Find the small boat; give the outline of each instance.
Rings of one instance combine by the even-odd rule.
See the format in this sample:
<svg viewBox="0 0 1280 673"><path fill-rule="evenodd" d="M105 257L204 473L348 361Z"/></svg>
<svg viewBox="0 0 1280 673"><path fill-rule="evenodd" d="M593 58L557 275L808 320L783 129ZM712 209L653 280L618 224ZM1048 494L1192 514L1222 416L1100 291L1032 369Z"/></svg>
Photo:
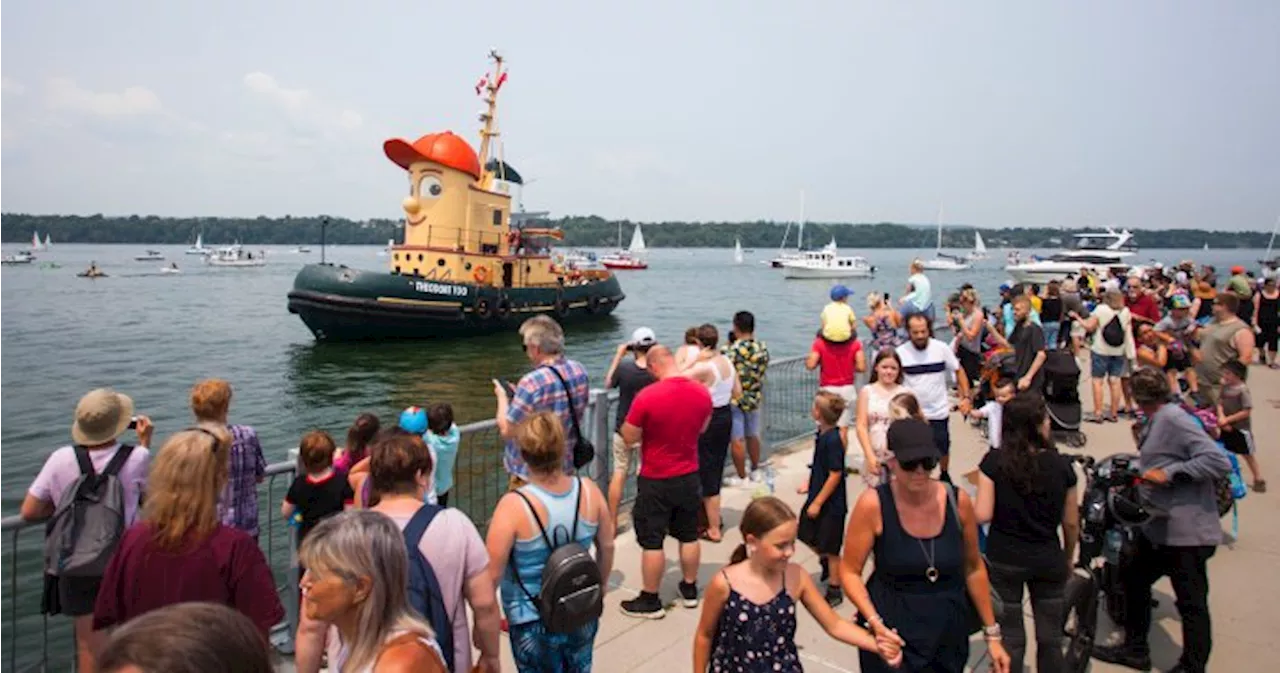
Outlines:
<svg viewBox="0 0 1280 673"><path fill-rule="evenodd" d="M31 249L33 251L42 251L46 249L40 238L38 232L33 232L33 236L32 240Z"/></svg>
<svg viewBox="0 0 1280 673"><path fill-rule="evenodd" d="M160 268L160 273L165 274L179 274L182 272L176 264L176 263L172 263L168 266Z"/></svg>
<svg viewBox="0 0 1280 673"><path fill-rule="evenodd" d="M44 247L46 250L51 249L52 245L51 241L51 237L49 233L46 233L44 240Z"/></svg>
<svg viewBox="0 0 1280 673"><path fill-rule="evenodd" d="M552 264L558 268L568 271L599 270L604 268L596 254L592 252L572 249L565 252L558 252L552 255Z"/></svg>
<svg viewBox="0 0 1280 673"><path fill-rule="evenodd" d="M619 250L612 254L604 256L601 260L602 265L607 269L624 270L640 270L647 269L648 265L644 255L647 251L639 223L635 226L629 247L625 250L621 250L621 223L619 223Z"/></svg>
<svg viewBox="0 0 1280 673"><path fill-rule="evenodd" d="M862 256L839 256L834 238L832 241L820 250L803 252L798 259L789 259L783 263L784 277L790 279L835 278L855 278L872 277L877 269Z"/></svg>
<svg viewBox="0 0 1280 673"><path fill-rule="evenodd" d="M9 265L29 265L36 259L34 255L27 251L18 251L10 255L6 255L0 258L0 264Z"/></svg>
<svg viewBox="0 0 1280 673"><path fill-rule="evenodd" d="M307 254L311 253L311 248L307 246L297 246L294 250L295 253L302 254Z"/></svg>
<svg viewBox="0 0 1280 673"><path fill-rule="evenodd" d="M253 252L244 250L241 245L237 244L231 246L220 248L213 254L204 258L207 265L219 267L260 267L266 265L265 252L260 251L256 256Z"/></svg>
<svg viewBox="0 0 1280 673"><path fill-rule="evenodd" d="M940 205L937 220L937 244L934 258L927 260L918 260L923 268L927 270L943 271L964 270L972 268L967 257L942 252L942 219L943 211Z"/></svg>
<svg viewBox="0 0 1280 673"><path fill-rule="evenodd" d="M392 253L395 243L394 239L388 239L387 244L382 250L378 251L377 255L380 257L389 257Z"/></svg>
<svg viewBox="0 0 1280 673"><path fill-rule="evenodd" d="M84 271L77 274L77 277L86 278L100 278L107 277L107 274L97 267L95 262L91 262L90 267Z"/></svg>
<svg viewBox="0 0 1280 673"><path fill-rule="evenodd" d="M739 238L735 238L735 246L733 258L734 264L739 265L744 264L744 253Z"/></svg>
<svg viewBox="0 0 1280 673"><path fill-rule="evenodd" d="M1072 249L1060 251L1045 258L1032 257L1031 261L1014 261L1004 268L1015 282L1036 283L1046 283L1051 280L1059 280L1080 274L1081 270L1086 268L1103 277L1113 270L1127 271L1135 266L1132 259L1139 252L1133 234L1127 230L1117 232L1110 228L1104 233L1084 233L1075 235L1076 243Z"/></svg>
<svg viewBox="0 0 1280 673"><path fill-rule="evenodd" d="M159 251L147 249L144 254L135 256L134 261L163 261L165 258L163 254Z"/></svg>
<svg viewBox="0 0 1280 673"><path fill-rule="evenodd" d="M974 250L967 255L967 259L972 262L984 260L988 258L986 245L979 232L975 231L975 243Z"/></svg>
<svg viewBox="0 0 1280 673"><path fill-rule="evenodd" d="M186 250L184 254L189 255L206 255L212 253L211 249L205 248L202 242L202 234L198 234L195 243Z"/></svg>

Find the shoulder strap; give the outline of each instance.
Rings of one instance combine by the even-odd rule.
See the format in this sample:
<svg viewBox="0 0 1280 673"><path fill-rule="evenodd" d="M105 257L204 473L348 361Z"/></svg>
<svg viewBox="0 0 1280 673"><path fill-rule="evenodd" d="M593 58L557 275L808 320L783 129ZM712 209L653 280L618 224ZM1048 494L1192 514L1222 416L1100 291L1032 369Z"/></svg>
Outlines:
<svg viewBox="0 0 1280 673"><path fill-rule="evenodd" d="M575 510L574 521L570 538L570 542L576 542L576 537L582 501L585 497L585 491L582 487L581 476L576 476L575 478L577 489L575 500Z"/></svg>
<svg viewBox="0 0 1280 673"><path fill-rule="evenodd" d="M406 543L411 550L418 550L423 536L436 516L444 508L434 505L424 504L414 514L406 526L403 532Z"/></svg>
<svg viewBox="0 0 1280 673"><path fill-rule="evenodd" d="M523 500L528 508L549 550L554 549L554 546L547 532L532 503L526 495L518 489L513 492Z"/></svg>
<svg viewBox="0 0 1280 673"><path fill-rule="evenodd" d="M87 449L81 445L74 445L73 450L81 475L90 476L95 476L96 472L93 465Z"/></svg>
<svg viewBox="0 0 1280 673"><path fill-rule="evenodd" d="M963 537L963 523L959 516L958 502L956 492L957 486L944 484L945 489L949 503L949 509Z"/></svg>
<svg viewBox="0 0 1280 673"><path fill-rule="evenodd" d="M580 440L583 436L579 426L578 415L574 407L574 401L572 392L564 378L553 365L545 365L556 377L560 382L565 391L570 409L570 414L575 433Z"/></svg>
<svg viewBox="0 0 1280 673"><path fill-rule="evenodd" d="M122 444L102 472L102 476L114 476L118 474L125 464L134 448L132 445Z"/></svg>

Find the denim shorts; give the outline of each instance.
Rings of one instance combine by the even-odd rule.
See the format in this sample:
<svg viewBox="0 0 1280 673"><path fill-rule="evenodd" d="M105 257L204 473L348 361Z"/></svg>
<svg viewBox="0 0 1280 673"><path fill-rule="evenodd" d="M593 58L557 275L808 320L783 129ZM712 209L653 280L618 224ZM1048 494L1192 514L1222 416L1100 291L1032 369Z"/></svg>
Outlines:
<svg viewBox="0 0 1280 673"><path fill-rule="evenodd" d="M595 620L569 633L549 633L541 621L509 626L509 633L513 658L519 673L585 673L592 670L592 656L594 643L600 620Z"/></svg>
<svg viewBox="0 0 1280 673"><path fill-rule="evenodd" d="M1093 378L1116 377L1123 377L1129 375L1128 359L1123 355L1111 356L1106 356L1095 353L1091 353L1091 374Z"/></svg>
<svg viewBox="0 0 1280 673"><path fill-rule="evenodd" d="M761 411L757 409L752 411L742 411L736 406L732 406L732 421L731 440L736 441L748 437L760 438L760 428L760 421Z"/></svg>

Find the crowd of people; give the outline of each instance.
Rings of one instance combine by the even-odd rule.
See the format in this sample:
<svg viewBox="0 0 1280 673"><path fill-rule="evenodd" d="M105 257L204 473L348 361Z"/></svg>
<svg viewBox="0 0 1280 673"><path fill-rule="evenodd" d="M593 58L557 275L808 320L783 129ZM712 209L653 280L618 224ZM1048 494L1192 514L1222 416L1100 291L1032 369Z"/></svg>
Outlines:
<svg viewBox="0 0 1280 673"><path fill-rule="evenodd" d="M804 365L818 372L813 460L798 512L774 496L755 499L738 522L743 542L707 586L697 585L703 547L726 539L720 489L763 482L761 410L770 355L749 312L736 313L726 340L712 323L691 327L680 344L664 345L652 330L640 327L615 353L603 381L620 393L606 485L577 475L599 450L582 427L591 389L587 369L566 355L563 329L548 316L531 317L518 331L532 369L515 383L493 382L509 492L498 500L485 535L450 502L459 434L449 404L405 408L393 426L366 412L354 419L342 448L324 431L308 432L299 442L300 471L279 507L297 530L302 601L296 641L296 670L381 671L499 671L499 635L506 630L519 671L590 671L626 479L637 465L632 524L641 555L641 591L619 607L629 617L661 620L667 611L659 594L668 536L678 542L678 605L702 611L693 654L695 670L801 670L795 641L797 603L804 606L831 637L859 649L862 670L963 670L972 633L981 633L995 671L1022 670L1026 640L1021 609L1024 586L1031 594L1039 671L1063 670L1060 623L1078 526L1076 473L1058 452L1042 392L1050 353L1088 354L1095 423L1133 417L1147 496L1178 515L1140 530L1141 567L1126 576L1130 606L1122 645L1096 648L1097 658L1149 669L1150 584L1162 574L1172 577L1184 628L1182 671L1203 671L1210 649L1206 563L1221 540L1212 486L1230 467L1216 440L1246 460L1257 492L1265 492L1250 423L1249 364L1274 365L1278 299L1274 278L1256 285L1239 272L1218 292L1210 269L1180 269L1102 279L1089 272L1044 286L1006 283L998 307L984 308L974 287L962 286L940 312L953 328L947 341L935 335L930 280L915 266L902 301L874 292L860 320L843 285L833 288ZM146 634L177 643L170 620L208 620L237 649L265 639L285 613L259 544L258 491L266 463L254 429L230 423L231 386L210 378L191 390L192 427L174 434L152 455L153 425L125 395L105 388L88 393L76 407L71 446L54 451L30 488L20 514L30 520L49 520L44 611L74 618L79 671L118 670L159 653ZM952 411L986 425L989 451L981 461L973 494L952 484L950 461ZM818 583L791 561L799 541L815 552L822 568ZM851 500L846 483L850 450L866 489ZM844 621L832 610L847 597L857 607L857 622ZM992 379L991 362L1003 353L1009 366ZM245 670L254 670L259 655L245 653ZM136 447L119 441L133 429Z"/></svg>

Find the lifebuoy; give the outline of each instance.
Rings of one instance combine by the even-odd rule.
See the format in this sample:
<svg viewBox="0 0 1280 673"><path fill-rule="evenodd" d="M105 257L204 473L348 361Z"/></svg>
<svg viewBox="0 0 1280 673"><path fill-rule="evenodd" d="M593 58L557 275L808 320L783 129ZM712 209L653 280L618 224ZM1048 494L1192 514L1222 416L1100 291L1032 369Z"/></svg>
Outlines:
<svg viewBox="0 0 1280 673"><path fill-rule="evenodd" d="M476 268L473 274L474 280L479 284L486 284L488 280L488 268L481 266Z"/></svg>
<svg viewBox="0 0 1280 673"><path fill-rule="evenodd" d="M587 308L589 312L593 314L598 313L600 309L601 301L598 296L592 295L587 302Z"/></svg>
<svg viewBox="0 0 1280 673"><path fill-rule="evenodd" d="M510 301L507 297L500 297L495 304L494 315L501 320L506 319L511 313L512 309L512 305Z"/></svg>
<svg viewBox="0 0 1280 673"><path fill-rule="evenodd" d="M489 319L492 315L492 307L489 300L485 298L480 298L477 302L474 309L475 313L480 319L485 320Z"/></svg>

